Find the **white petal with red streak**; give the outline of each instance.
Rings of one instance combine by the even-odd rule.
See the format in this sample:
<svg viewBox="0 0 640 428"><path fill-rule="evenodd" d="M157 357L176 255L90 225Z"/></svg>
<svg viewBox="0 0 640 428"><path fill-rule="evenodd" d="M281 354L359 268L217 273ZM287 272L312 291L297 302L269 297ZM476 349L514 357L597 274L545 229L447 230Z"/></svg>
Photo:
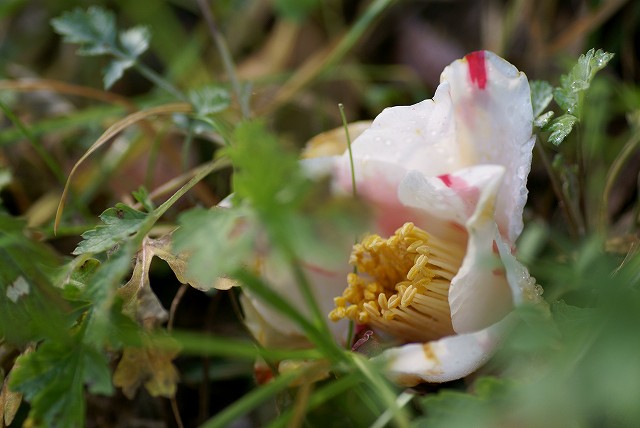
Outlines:
<svg viewBox="0 0 640 428"><path fill-rule="evenodd" d="M463 59L455 61L442 72L441 81L450 84L450 95L453 104L456 136L459 145L464 146L462 150L469 153L474 164L497 164L505 166L507 170L497 204L497 222L503 235L513 244L522 229L522 211L527 198L526 181L530 167L532 155L532 149L535 139L532 135L532 125L533 117L529 86L526 76L505 60L490 52L486 51L472 53ZM470 60L480 64L486 77L486 84L483 89L474 78Z"/></svg>

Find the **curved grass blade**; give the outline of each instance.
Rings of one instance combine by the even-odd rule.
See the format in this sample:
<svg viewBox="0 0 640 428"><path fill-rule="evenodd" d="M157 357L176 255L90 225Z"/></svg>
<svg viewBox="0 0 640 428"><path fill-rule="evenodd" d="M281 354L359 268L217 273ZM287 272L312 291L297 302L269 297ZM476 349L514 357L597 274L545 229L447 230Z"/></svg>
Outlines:
<svg viewBox="0 0 640 428"><path fill-rule="evenodd" d="M151 108L131 114L117 122L108 128L101 136L85 153L76 163L69 174L56 213L54 225L54 235L59 225L72 178L80 164L99 148L123 130L132 125L151 116L172 114L177 113L187 113L192 111L192 105L185 103L172 103Z"/></svg>

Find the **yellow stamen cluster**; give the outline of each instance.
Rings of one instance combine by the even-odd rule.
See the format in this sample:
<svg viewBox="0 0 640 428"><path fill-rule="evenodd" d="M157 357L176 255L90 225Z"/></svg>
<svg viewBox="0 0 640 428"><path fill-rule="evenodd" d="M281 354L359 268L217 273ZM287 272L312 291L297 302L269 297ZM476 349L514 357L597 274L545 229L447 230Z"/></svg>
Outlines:
<svg viewBox="0 0 640 428"><path fill-rule="evenodd" d="M448 297L449 284L461 265L464 249L455 245L449 246L410 223L406 223L386 240L377 235L369 235L353 247L350 263L356 267L357 273L348 274L348 285L342 295L333 299L336 307L328 317L334 321L345 318L383 330L405 341L426 341L436 339L453 333Z"/></svg>

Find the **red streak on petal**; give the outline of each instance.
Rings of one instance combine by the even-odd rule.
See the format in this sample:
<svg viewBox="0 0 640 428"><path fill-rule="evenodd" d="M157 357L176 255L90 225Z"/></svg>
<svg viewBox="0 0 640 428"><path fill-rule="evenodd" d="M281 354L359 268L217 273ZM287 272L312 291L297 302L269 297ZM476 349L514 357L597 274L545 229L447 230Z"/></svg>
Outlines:
<svg viewBox="0 0 640 428"><path fill-rule="evenodd" d="M499 251L498 246L496 241L494 240L492 244L492 250L494 254L499 254Z"/></svg>
<svg viewBox="0 0 640 428"><path fill-rule="evenodd" d="M448 174L443 174L438 177L447 187L451 187L453 186L453 182L450 175Z"/></svg>
<svg viewBox="0 0 640 428"><path fill-rule="evenodd" d="M478 88L482 90L486 88L487 76L485 61L485 51L475 51L465 56L469 70L469 74L471 82L476 84Z"/></svg>

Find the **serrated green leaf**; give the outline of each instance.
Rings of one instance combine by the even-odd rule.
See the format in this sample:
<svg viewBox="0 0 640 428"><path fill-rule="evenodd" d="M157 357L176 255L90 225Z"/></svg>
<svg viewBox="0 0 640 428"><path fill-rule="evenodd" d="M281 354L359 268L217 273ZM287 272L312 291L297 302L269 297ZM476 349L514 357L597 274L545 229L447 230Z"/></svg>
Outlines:
<svg viewBox="0 0 640 428"><path fill-rule="evenodd" d="M113 60L104 68L103 73L103 83L105 90L110 89L113 84L122 77L125 71L130 68L135 64L135 61L130 59L125 59L121 60Z"/></svg>
<svg viewBox="0 0 640 428"><path fill-rule="evenodd" d="M545 128L549 123L551 119L554 115L554 111L549 111L539 116L534 119L533 125L538 128Z"/></svg>
<svg viewBox="0 0 640 428"><path fill-rule="evenodd" d="M217 279L226 274L231 274L248 261L253 248L254 232L250 224L237 209L222 209L208 210L197 208L186 212L179 217L178 222L181 226L174 234L174 246L176 251L186 253L188 260L187 274L201 284L214 284Z"/></svg>
<svg viewBox="0 0 640 428"><path fill-rule="evenodd" d="M226 109L229 107L231 100L231 96L227 90L219 86L207 86L202 88L191 90L189 93L189 99L198 115L205 116L217 113Z"/></svg>
<svg viewBox="0 0 640 428"><path fill-rule="evenodd" d="M582 93L588 89L597 72L604 68L614 55L600 50L590 49L587 53L580 56L577 63L568 74L561 77L561 86L553 91L554 98L560 107L569 114L581 119L581 99Z"/></svg>
<svg viewBox="0 0 640 428"><path fill-rule="evenodd" d="M139 26L121 32L119 35L119 41L123 51L130 58L136 58L147 50L149 46L150 36L149 30L145 27Z"/></svg>
<svg viewBox="0 0 640 428"><path fill-rule="evenodd" d="M141 226L147 215L119 202L115 207L106 210L100 215L100 219L106 224L97 227L82 234L83 240L79 244L72 254L77 255L87 253L99 253L112 248L137 232Z"/></svg>
<svg viewBox="0 0 640 428"><path fill-rule="evenodd" d="M551 133L548 138L548 141L557 146L564 140L571 131L578 119L574 116L569 114L565 114L553 120L551 124L548 128Z"/></svg>
<svg viewBox="0 0 640 428"><path fill-rule="evenodd" d="M296 155L283 149L275 136L268 132L261 121L241 123L236 129L234 135L234 143L226 151L236 168L236 172L233 178L233 185L236 198L248 200L255 209L265 213L282 211L300 202L309 183L302 172Z"/></svg>
<svg viewBox="0 0 640 428"><path fill-rule="evenodd" d="M537 117L542 114L552 100L553 98L553 87L549 82L540 80L535 80L530 82L531 97L533 110L533 116Z"/></svg>
<svg viewBox="0 0 640 428"><path fill-rule="evenodd" d="M81 9L76 9L72 11L63 13L60 17L52 19L51 23L57 33L63 36L64 42L80 44L79 54L86 55L98 55L112 52L115 45L117 31L114 14L99 7L90 7L86 12Z"/></svg>
<svg viewBox="0 0 640 428"><path fill-rule="evenodd" d="M107 358L102 353L80 342L77 334L74 343L46 342L40 345L37 350L19 357L12 372L10 386L12 390L22 392L27 401L31 403L30 417L45 426L66 428L84 426L85 409L84 384L88 385L91 393L109 394L113 392Z"/></svg>

